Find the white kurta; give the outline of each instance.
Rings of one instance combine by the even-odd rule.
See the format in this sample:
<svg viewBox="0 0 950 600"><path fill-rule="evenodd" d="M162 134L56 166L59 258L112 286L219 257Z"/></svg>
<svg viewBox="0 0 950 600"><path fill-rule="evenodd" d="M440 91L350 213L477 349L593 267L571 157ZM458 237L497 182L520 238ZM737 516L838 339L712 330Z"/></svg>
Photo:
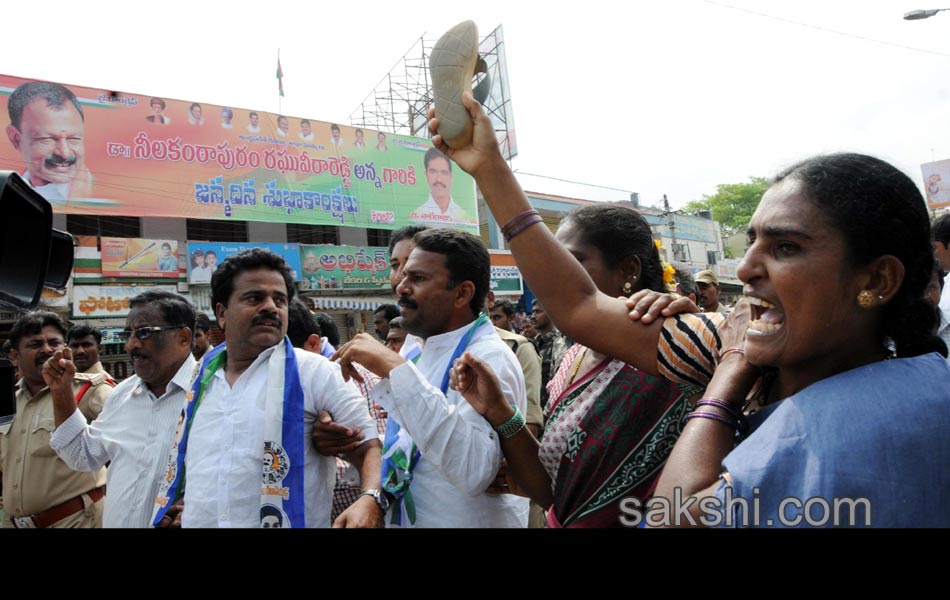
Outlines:
<svg viewBox="0 0 950 600"><path fill-rule="evenodd" d="M185 462L185 507L182 522L183 527L259 527L264 446L265 398L268 360L277 346L264 351L231 387L227 382L224 368L216 372L197 409L189 436ZM300 379L304 395L304 426L306 519L308 527L329 527L336 470L335 459L318 455L311 442L312 424L320 411L327 410L337 423L361 430L365 441L378 439L375 423L369 414L366 402L352 382L344 382L338 365L317 354L295 349Z"/></svg>
<svg viewBox="0 0 950 600"><path fill-rule="evenodd" d="M508 494L496 495L484 493L496 475L503 456L497 434L486 420L480 415L453 389L443 396L440 387L452 353L471 326L470 322L458 330L426 338L421 358L416 364L408 362L391 371L389 379L383 379L371 390L370 397L386 409L411 436L421 452L421 458L415 469L410 489L415 502L417 527L527 527L528 499ZM498 336L489 322L475 332L466 350L488 363L498 376L506 399L526 413L526 394L522 369L515 356Z"/></svg>

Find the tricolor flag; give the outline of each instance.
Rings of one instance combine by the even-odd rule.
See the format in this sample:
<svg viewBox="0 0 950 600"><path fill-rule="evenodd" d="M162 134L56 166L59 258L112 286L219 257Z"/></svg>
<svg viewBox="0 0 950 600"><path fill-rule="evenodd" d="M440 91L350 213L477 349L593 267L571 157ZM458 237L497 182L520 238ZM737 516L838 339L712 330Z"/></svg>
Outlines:
<svg viewBox="0 0 950 600"><path fill-rule="evenodd" d="M279 57L278 58L278 63L277 67L276 76L278 80L279 88L279 93L282 98L284 96L283 81L282 82L283 74Z"/></svg>

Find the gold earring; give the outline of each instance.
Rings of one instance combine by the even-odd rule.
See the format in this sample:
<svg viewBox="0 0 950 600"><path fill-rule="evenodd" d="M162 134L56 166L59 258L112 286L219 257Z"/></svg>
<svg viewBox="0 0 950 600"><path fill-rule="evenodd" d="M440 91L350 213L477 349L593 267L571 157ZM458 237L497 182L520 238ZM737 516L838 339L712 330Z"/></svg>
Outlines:
<svg viewBox="0 0 950 600"><path fill-rule="evenodd" d="M874 294L867 290L862 290L858 295L857 299L859 305L863 308L869 308L872 304L874 300Z"/></svg>
<svg viewBox="0 0 950 600"><path fill-rule="evenodd" d="M629 281L624 283L622 290L625 295L629 295L632 293L633 287L632 289L632 285Z"/></svg>

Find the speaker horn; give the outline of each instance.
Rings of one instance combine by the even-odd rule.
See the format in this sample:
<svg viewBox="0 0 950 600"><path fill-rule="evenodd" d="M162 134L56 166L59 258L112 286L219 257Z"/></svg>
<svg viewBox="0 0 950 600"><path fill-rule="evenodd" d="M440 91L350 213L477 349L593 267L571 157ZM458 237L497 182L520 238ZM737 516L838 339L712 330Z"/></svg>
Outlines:
<svg viewBox="0 0 950 600"><path fill-rule="evenodd" d="M52 208L47 200L34 190L16 172L0 171L0 204L5 210L5 216L0 225L0 303L21 310L29 310L35 307L39 301L44 285L52 287L64 287L69 277L73 263L73 246L72 235L52 229Z"/></svg>

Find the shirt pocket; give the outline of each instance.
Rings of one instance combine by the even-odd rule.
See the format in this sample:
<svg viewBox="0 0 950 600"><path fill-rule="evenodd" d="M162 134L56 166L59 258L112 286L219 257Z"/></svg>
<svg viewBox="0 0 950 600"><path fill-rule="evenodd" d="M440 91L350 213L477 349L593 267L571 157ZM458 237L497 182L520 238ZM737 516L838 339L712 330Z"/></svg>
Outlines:
<svg viewBox="0 0 950 600"><path fill-rule="evenodd" d="M8 452L8 446L9 444L8 439L8 435L13 424L12 422L0 426L0 457L7 456Z"/></svg>
<svg viewBox="0 0 950 600"><path fill-rule="evenodd" d="M39 420L33 428L28 445L28 450L30 455L38 457L50 457L55 455L55 451L50 447L50 438L55 425L53 418L45 418Z"/></svg>

